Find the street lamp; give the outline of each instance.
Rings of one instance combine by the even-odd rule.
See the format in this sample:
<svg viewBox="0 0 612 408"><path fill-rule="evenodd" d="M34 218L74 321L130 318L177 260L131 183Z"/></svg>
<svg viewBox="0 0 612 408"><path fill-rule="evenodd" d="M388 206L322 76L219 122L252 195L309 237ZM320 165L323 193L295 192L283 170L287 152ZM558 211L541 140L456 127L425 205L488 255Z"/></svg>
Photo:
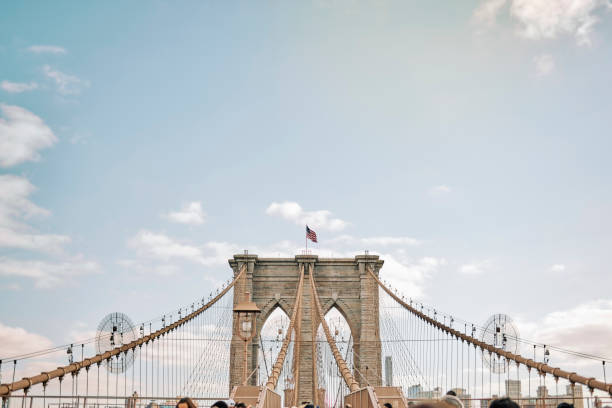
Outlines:
<svg viewBox="0 0 612 408"><path fill-rule="evenodd" d="M256 332L256 320L257 314L261 313L261 311L254 302L251 301L249 292L246 292L246 301L236 304L233 311L236 316L236 320L238 324L237 330L237 334L244 342L244 360L243 381L243 385L246 385L247 379L247 367L248 355L247 350L248 342L252 340Z"/></svg>

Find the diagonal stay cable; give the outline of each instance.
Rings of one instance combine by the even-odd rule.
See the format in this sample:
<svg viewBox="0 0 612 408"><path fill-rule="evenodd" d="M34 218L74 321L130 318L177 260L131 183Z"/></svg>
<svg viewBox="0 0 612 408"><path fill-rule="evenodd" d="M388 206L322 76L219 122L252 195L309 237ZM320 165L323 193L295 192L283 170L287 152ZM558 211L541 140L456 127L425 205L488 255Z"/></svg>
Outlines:
<svg viewBox="0 0 612 408"><path fill-rule="evenodd" d="M369 266L366 269L382 289L401 305L406 309L421 319L429 323L434 327L441 331L466 341L475 346L504 358L508 360L512 360L529 368L535 368L541 373L550 374L557 378L563 378L568 380L572 383L579 383L585 385L591 389L596 389L607 392L612 396L612 384L608 384L598 380L580 375L574 372L569 372L557 367L552 367L544 363L539 363L531 359L528 359L520 355L511 353L481 341L471 336L465 334L431 318L409 305L401 299L382 283L378 277Z"/></svg>
<svg viewBox="0 0 612 408"><path fill-rule="evenodd" d="M284 339L275 363L272 368L271 372L266 383L266 387L273 391L276 388L277 384L287 352L293 330L296 320L297 312L301 304L304 275L303 266L300 270L300 277L296 294L296 298L290 321L289 326ZM299 340L296 334L296 341L300 341Z"/></svg>
<svg viewBox="0 0 612 408"><path fill-rule="evenodd" d="M67 374L76 373L82 368L86 368L104 360L107 360L121 353L136 349L140 345L161 337L162 335L182 326L211 307L230 290L244 273L247 265L243 265L240 271L235 277L232 282L210 301L198 309L172 324L156 331L150 334L139 338L129 343L96 355L90 358L86 358L81 361L72 363L48 372L43 372L35 376L23 378L22 380L0 385L0 396L6 396L17 390L27 389L34 385L45 382L58 377L62 377Z"/></svg>
<svg viewBox="0 0 612 408"><path fill-rule="evenodd" d="M315 309L318 315L320 321L323 327L328 344L329 344L335 359L344 380L352 393L359 389L359 385L350 371L345 361L342 357L332 336L327 323L324 318L317 290L316 291L315 282L313 276L313 269L312 265L309 265L309 275L312 293L316 307Z"/></svg>

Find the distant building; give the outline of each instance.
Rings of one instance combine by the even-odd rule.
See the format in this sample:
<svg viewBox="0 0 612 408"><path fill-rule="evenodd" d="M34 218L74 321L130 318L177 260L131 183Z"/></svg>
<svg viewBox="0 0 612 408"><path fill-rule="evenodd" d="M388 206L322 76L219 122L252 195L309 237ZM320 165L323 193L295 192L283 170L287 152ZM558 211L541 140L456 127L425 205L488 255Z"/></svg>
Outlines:
<svg viewBox="0 0 612 408"><path fill-rule="evenodd" d="M420 384L416 384L407 388L406 398L411 399L437 399L441 397L441 391L439 387L436 387L432 390L424 390Z"/></svg>
<svg viewBox="0 0 612 408"><path fill-rule="evenodd" d="M505 380L506 394L506 396L514 400L518 400L521 396L521 381L519 380Z"/></svg>
<svg viewBox="0 0 612 408"><path fill-rule="evenodd" d="M386 356L385 359L385 380L386 386L393 386L393 374L392 361L392 357L390 356Z"/></svg>
<svg viewBox="0 0 612 408"><path fill-rule="evenodd" d="M539 386L537 389L537 398L535 404L536 408L556 408L559 403L566 402L574 405L575 408L584 408L583 390L581 385L567 385L564 394L552 395L551 396L546 386Z"/></svg>

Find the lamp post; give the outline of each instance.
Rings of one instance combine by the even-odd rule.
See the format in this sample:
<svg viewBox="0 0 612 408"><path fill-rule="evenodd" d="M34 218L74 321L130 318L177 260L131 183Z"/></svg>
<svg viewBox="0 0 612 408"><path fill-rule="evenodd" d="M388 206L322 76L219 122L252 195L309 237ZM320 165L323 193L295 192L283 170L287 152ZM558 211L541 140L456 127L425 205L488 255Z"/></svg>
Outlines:
<svg viewBox="0 0 612 408"><path fill-rule="evenodd" d="M246 292L246 300L236 305L233 310L236 316L237 326L237 334L244 342L244 360L243 381L243 385L246 385L247 380L248 342L252 340L256 332L256 320L257 316L261 311L254 302L251 301L249 292Z"/></svg>

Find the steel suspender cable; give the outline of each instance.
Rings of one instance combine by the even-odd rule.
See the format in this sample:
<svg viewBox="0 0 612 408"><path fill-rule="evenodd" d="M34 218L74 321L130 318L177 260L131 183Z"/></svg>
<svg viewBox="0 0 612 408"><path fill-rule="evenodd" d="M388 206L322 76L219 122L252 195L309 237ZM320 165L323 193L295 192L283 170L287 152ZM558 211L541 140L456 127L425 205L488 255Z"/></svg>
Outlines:
<svg viewBox="0 0 612 408"><path fill-rule="evenodd" d="M99 403L100 391L100 362L98 362L97 365L97 389L96 398L96 402Z"/></svg>
<svg viewBox="0 0 612 408"><path fill-rule="evenodd" d="M114 375L116 375L115 394L115 398L116 397L119 395L119 390L118 386L119 382L119 372L118 372ZM117 367L119 367L119 355L116 356L117 360ZM116 398L115 400L116 403Z"/></svg>
<svg viewBox="0 0 612 408"><path fill-rule="evenodd" d="M470 357L470 347L469 342L467 345L466 343L467 349L467 384L466 388L468 393L470 393L470 368L471 364ZM474 391L471 395L475 397L475 392ZM467 333L467 328L466 331Z"/></svg>
<svg viewBox="0 0 612 408"><path fill-rule="evenodd" d="M145 396L149 396L148 385L148 346L149 342L147 341L145 345Z"/></svg>

